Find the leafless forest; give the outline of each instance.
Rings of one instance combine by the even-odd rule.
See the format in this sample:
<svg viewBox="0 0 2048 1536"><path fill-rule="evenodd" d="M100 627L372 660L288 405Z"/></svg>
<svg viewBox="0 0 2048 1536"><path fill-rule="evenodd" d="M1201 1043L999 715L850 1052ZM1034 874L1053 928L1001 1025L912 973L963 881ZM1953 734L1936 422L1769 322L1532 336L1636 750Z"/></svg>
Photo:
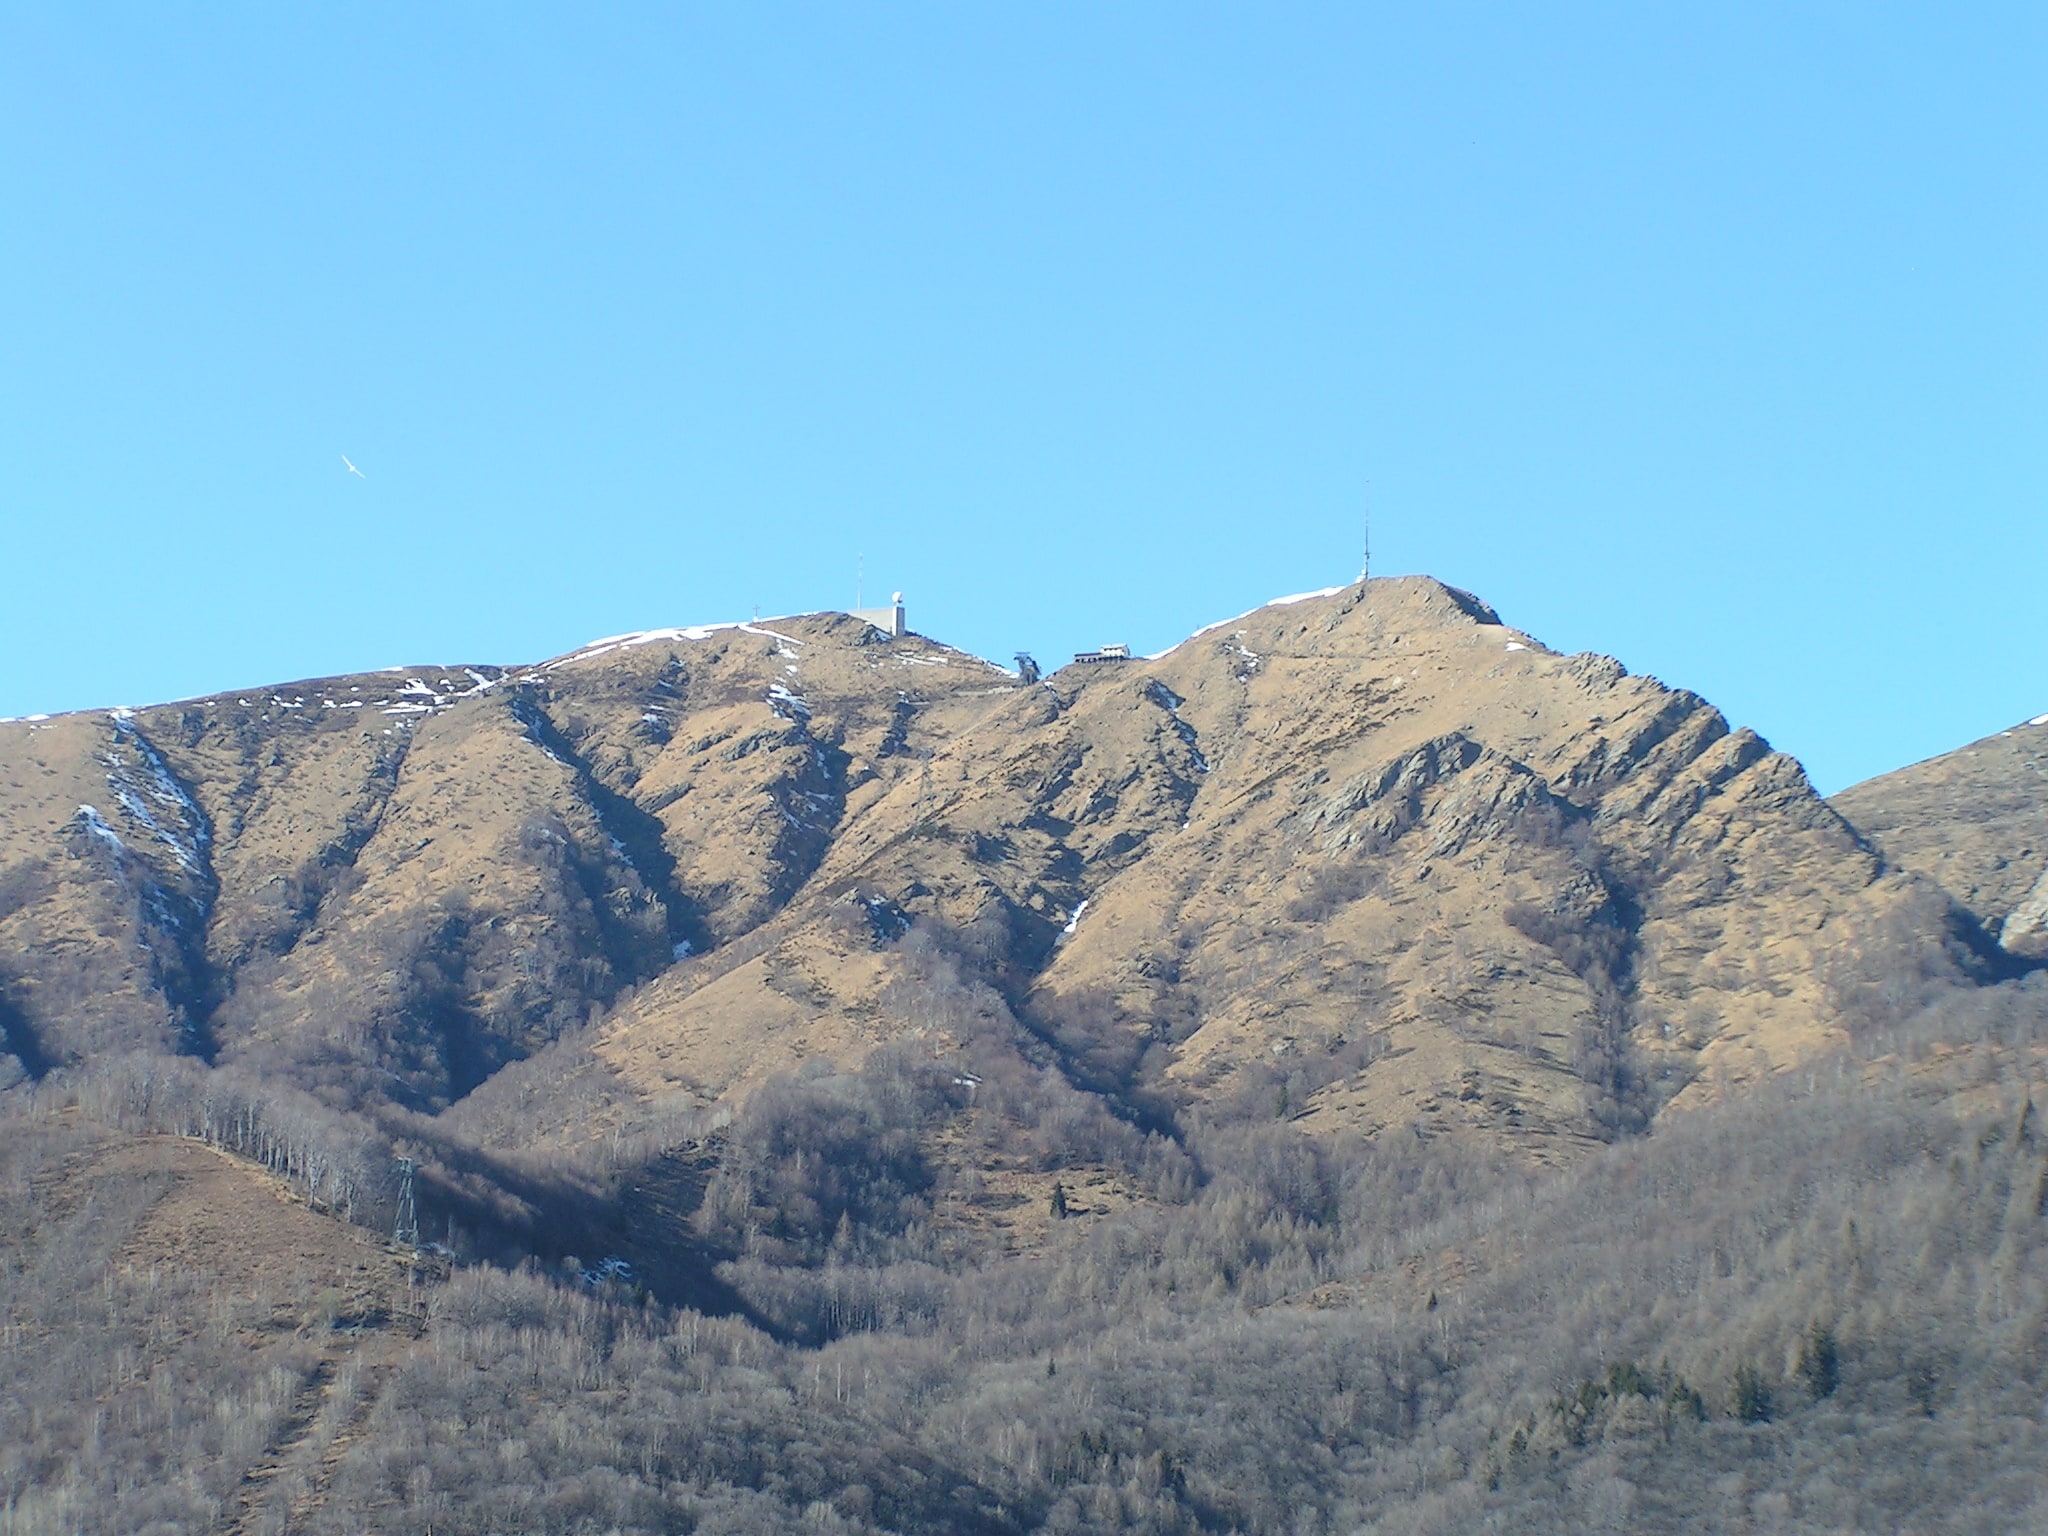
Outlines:
<svg viewBox="0 0 2048 1536"><path fill-rule="evenodd" d="M2048 1132L2027 1088L2048 1045L2048 977L1951 992L1889 1021L1874 1005L1848 1046L1809 1069L1623 1135L1567 1172L1531 1173L1407 1135L1314 1142L1290 1123L1283 1092L1177 1120L1075 1088L960 952L912 935L916 1000L980 1031L974 1082L955 1062L884 1050L859 1073L785 1077L726 1126L675 1125L563 1170L484 1161L420 1117L355 1115L185 1059L132 1056L13 1087L0 1128L0 1532L891 1532L2010 1531L2048 1526L2040 1428L2048 1331ZM138 1263L149 1175L81 1187L65 1173L106 1145L159 1145L174 1137L262 1167L292 1189L306 1219L351 1228L401 1279L382 1299L291 1292L285 1269L258 1255L247 1283L222 1280L231 1252ZM978 1137L1028 1166L1066 1241L1007 1257L946 1223L976 1160L933 1155L946 1138ZM395 1150L417 1155L427 1261L415 1270L389 1254ZM1113 1165L1146 1199L1112 1215L1089 1210L1061 1173L1079 1162Z"/></svg>

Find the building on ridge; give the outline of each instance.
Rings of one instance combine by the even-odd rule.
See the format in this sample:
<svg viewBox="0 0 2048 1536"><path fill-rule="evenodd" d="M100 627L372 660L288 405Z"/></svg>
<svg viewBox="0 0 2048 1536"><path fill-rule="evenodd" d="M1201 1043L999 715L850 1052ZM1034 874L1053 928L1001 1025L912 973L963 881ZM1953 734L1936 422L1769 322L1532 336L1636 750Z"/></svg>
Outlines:
<svg viewBox="0 0 2048 1536"><path fill-rule="evenodd" d="M851 617L864 621L893 638L901 638L908 633L903 593L892 593L891 606L884 608L865 609L857 608L849 612Z"/></svg>

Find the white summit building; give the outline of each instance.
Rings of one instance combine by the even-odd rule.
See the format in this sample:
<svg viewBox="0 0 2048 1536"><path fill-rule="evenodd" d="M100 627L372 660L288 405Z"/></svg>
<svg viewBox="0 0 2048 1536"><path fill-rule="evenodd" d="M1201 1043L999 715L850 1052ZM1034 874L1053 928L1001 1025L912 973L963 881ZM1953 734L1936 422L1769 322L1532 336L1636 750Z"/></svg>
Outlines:
<svg viewBox="0 0 2048 1536"><path fill-rule="evenodd" d="M866 622L894 638L900 638L908 633L903 595L900 591L892 594L891 605L885 608L855 609L850 611L850 616Z"/></svg>

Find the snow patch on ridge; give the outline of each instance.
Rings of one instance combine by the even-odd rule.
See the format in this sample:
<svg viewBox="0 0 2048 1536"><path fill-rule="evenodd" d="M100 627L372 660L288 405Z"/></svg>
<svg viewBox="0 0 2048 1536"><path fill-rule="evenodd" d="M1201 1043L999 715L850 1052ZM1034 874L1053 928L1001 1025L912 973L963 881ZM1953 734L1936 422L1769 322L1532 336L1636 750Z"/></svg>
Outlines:
<svg viewBox="0 0 2048 1536"><path fill-rule="evenodd" d="M1274 598L1240 614L1202 626L1193 632L1184 640L1160 652L1145 656L1145 660L1161 660L1186 644L1202 636L1238 623L1267 607L1286 606L1333 596L1345 590L1345 586L1334 586L1318 590Z"/></svg>
<svg viewBox="0 0 2048 1536"><path fill-rule="evenodd" d="M457 688L453 680L443 676L437 684L431 684L418 675L409 676L405 685L388 698L371 701L386 715L430 714L450 706L456 701L481 696L505 680L505 672L489 677L472 668L464 668L463 672L473 682L469 688ZM288 707L299 707L280 700L273 700ZM324 707L358 707L354 705L336 706L330 703ZM436 672L453 669L427 669Z"/></svg>
<svg viewBox="0 0 2048 1536"><path fill-rule="evenodd" d="M805 642L750 622L733 621L703 625L657 629L623 634L595 640L569 653L542 663L542 670L553 670L573 663L590 660L617 651L656 643L681 641L700 642L722 632L734 631L771 638L785 646L800 646Z"/></svg>

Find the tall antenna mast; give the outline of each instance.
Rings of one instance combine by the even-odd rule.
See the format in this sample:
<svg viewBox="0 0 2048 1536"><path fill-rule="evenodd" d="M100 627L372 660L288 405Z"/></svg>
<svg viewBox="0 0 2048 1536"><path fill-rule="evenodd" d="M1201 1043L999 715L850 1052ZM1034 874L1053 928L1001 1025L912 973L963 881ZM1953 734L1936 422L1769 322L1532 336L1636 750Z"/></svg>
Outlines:
<svg viewBox="0 0 2048 1536"><path fill-rule="evenodd" d="M855 608L857 612L862 605L864 574L864 553L857 553L856 601Z"/></svg>
<svg viewBox="0 0 2048 1536"><path fill-rule="evenodd" d="M1363 523L1362 562L1359 580L1362 585L1368 580L1370 571L1370 481L1367 480L1362 518Z"/></svg>

